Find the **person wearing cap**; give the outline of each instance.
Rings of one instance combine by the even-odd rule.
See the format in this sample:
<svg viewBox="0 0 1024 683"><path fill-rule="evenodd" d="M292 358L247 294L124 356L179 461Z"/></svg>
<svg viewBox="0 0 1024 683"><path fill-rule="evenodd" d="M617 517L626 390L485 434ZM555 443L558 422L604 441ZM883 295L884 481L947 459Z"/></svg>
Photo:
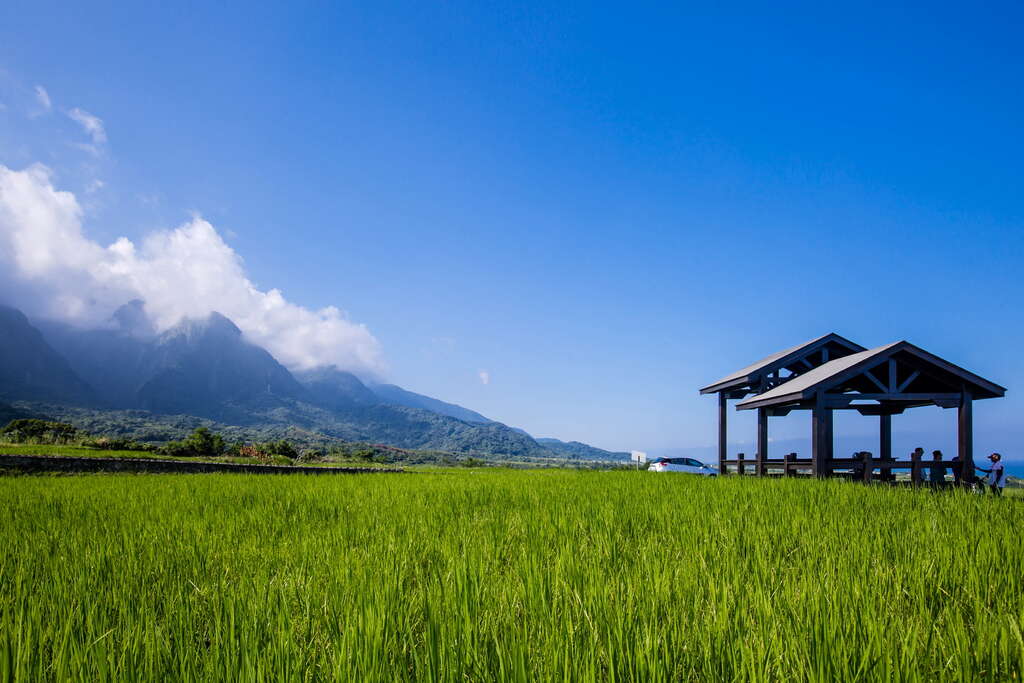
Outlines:
<svg viewBox="0 0 1024 683"><path fill-rule="evenodd" d="M991 468L987 469L978 467L976 469L989 475L989 487L993 495L1000 496L1005 485L1005 473L1004 466L1001 461L1001 455L998 453L992 453L988 458L992 463Z"/></svg>

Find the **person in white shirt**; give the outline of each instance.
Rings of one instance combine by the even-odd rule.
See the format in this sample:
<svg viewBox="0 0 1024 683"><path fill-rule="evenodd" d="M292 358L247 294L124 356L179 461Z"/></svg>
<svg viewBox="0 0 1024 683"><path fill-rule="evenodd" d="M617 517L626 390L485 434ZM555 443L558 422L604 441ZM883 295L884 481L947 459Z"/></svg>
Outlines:
<svg viewBox="0 0 1024 683"><path fill-rule="evenodd" d="M1005 484L1005 473L1004 466L1001 461L1001 455L998 453L992 453L988 458L992 463L991 469L979 468L975 468L988 474L989 487L993 495L1001 495Z"/></svg>

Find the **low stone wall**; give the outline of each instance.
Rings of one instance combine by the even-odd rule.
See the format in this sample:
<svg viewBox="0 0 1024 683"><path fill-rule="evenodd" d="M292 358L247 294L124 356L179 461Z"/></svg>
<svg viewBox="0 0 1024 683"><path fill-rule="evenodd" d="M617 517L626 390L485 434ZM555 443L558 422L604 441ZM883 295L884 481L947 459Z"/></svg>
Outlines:
<svg viewBox="0 0 1024 683"><path fill-rule="evenodd" d="M225 473L266 474L346 474L399 473L404 471L400 468L370 468L287 466L181 461L171 460L57 456L10 455L0 453L0 470L15 470L25 473L48 473L52 472L79 473L117 472L124 473Z"/></svg>

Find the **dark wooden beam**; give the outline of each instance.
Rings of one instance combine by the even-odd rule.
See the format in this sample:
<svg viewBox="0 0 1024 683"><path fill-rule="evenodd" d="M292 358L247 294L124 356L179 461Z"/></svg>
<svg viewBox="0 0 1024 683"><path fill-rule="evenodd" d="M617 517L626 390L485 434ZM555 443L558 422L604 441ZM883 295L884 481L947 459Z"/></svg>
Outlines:
<svg viewBox="0 0 1024 683"><path fill-rule="evenodd" d="M755 469L757 476L765 476L765 470L764 463L768 456L768 415L766 409L762 408L757 411L758 426L757 437L757 448Z"/></svg>
<svg viewBox="0 0 1024 683"><path fill-rule="evenodd" d="M922 402L918 403L903 403L898 405L888 404L853 405L845 407L839 406L833 407L836 409L851 409L856 411L865 416L874 416L902 414L907 407L918 407L927 405L931 402Z"/></svg>
<svg viewBox="0 0 1024 683"><path fill-rule="evenodd" d="M723 475L727 473L725 462L727 458L727 399L725 391L718 394L719 403L718 408L718 449L719 473Z"/></svg>
<svg viewBox="0 0 1024 683"><path fill-rule="evenodd" d="M879 460L884 463L893 462L892 453L892 415L881 415L879 418ZM891 469L880 469L880 478L884 481L895 481L895 475Z"/></svg>
<svg viewBox="0 0 1024 683"><path fill-rule="evenodd" d="M864 400L881 401L905 401L912 402L921 401L932 402L941 401L945 402L961 400L961 393L903 393L895 392L893 393L867 393L845 394L825 394L825 399L831 406L846 405L854 401Z"/></svg>
<svg viewBox="0 0 1024 683"><path fill-rule="evenodd" d="M888 388L878 379L875 376L870 370L866 370L864 374L870 380L877 386L880 391L884 393L888 391Z"/></svg>
<svg viewBox="0 0 1024 683"><path fill-rule="evenodd" d="M783 407L779 408L766 408L769 416L786 416L795 408L791 407Z"/></svg>
<svg viewBox="0 0 1024 683"><path fill-rule="evenodd" d="M815 406L812 411L812 454L813 472L816 477L826 477L830 472L830 465L832 445L832 409L826 405L823 393L819 393L816 398Z"/></svg>
<svg viewBox="0 0 1024 683"><path fill-rule="evenodd" d="M915 370L905 381L900 384L897 391L903 393L907 387L921 374L919 370Z"/></svg>
<svg viewBox="0 0 1024 683"><path fill-rule="evenodd" d="M964 386L963 395L958 412L958 455L962 463L963 481L972 481L974 476L973 443L973 398L970 392Z"/></svg>
<svg viewBox="0 0 1024 683"><path fill-rule="evenodd" d="M884 460L890 460L892 457L892 415L879 415L879 457Z"/></svg>

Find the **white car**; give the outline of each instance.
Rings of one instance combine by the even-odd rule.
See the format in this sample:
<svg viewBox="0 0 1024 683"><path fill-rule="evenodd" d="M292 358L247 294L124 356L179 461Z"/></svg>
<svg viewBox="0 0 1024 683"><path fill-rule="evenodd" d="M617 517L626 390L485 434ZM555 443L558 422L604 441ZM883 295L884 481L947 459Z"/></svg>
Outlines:
<svg viewBox="0 0 1024 683"><path fill-rule="evenodd" d="M658 472L676 472L694 474L704 476L716 476L718 473L716 469L692 458L658 458L648 467L649 471Z"/></svg>

